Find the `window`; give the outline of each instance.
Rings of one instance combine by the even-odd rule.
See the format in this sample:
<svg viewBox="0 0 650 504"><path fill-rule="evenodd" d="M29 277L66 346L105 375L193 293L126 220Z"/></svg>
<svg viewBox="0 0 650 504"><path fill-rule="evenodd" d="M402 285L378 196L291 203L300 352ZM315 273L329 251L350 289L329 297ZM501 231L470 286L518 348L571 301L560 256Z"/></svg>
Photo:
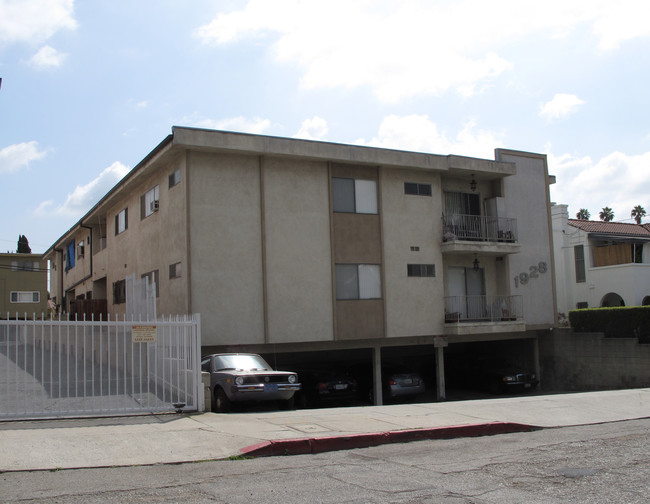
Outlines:
<svg viewBox="0 0 650 504"><path fill-rule="evenodd" d="M418 183L404 182L404 188L405 194L409 195L413 195L432 196L432 191L431 184L424 184Z"/></svg>
<svg viewBox="0 0 650 504"><path fill-rule="evenodd" d="M11 261L11 271L40 271L40 266L38 261L29 261L22 260L18 261Z"/></svg>
<svg viewBox="0 0 650 504"><path fill-rule="evenodd" d="M36 291L11 291L10 294L10 303L40 303L40 292Z"/></svg>
<svg viewBox="0 0 650 504"><path fill-rule="evenodd" d="M182 263L179 262L172 264L169 267L169 277L170 279L177 278L181 277L181 264Z"/></svg>
<svg viewBox="0 0 650 504"><path fill-rule="evenodd" d="M126 280L121 280L113 283L113 304L121 304L126 302Z"/></svg>
<svg viewBox="0 0 650 504"><path fill-rule="evenodd" d="M584 249L584 245L578 245L574 247L575 265L576 283L584 283L586 280L585 264Z"/></svg>
<svg viewBox="0 0 650 504"><path fill-rule="evenodd" d="M373 214L377 214L377 194L376 181L370 180L360 180L345 178L334 177L332 180L333 208L334 212Z"/></svg>
<svg viewBox="0 0 650 504"><path fill-rule="evenodd" d="M128 208L125 208L115 216L115 234L117 235L125 231L128 227Z"/></svg>
<svg viewBox="0 0 650 504"><path fill-rule="evenodd" d="M66 260L65 258L66 265L65 270L66 272L71 269L75 267L75 243L73 239L71 242L69 242L66 248Z"/></svg>
<svg viewBox="0 0 650 504"><path fill-rule="evenodd" d="M156 212L159 208L159 187L158 185L153 188L141 196L140 200L141 210L141 220Z"/></svg>
<svg viewBox="0 0 650 504"><path fill-rule="evenodd" d="M151 285L155 285L155 293L156 297L159 297L159 270L155 270L141 275L142 280L143 279L148 279L148 283L151 287Z"/></svg>
<svg viewBox="0 0 650 504"><path fill-rule="evenodd" d="M78 243L77 248L77 258L83 258L84 256L84 242L82 241Z"/></svg>
<svg viewBox="0 0 650 504"><path fill-rule="evenodd" d="M169 188L171 188L175 186L180 183L180 169L177 169L177 170L170 174L169 177Z"/></svg>
<svg viewBox="0 0 650 504"><path fill-rule="evenodd" d="M643 244L635 243L631 245L633 250L632 249L633 262L636 263L643 263Z"/></svg>
<svg viewBox="0 0 650 504"><path fill-rule="evenodd" d="M410 277L435 277L435 264L407 264L407 275Z"/></svg>
<svg viewBox="0 0 650 504"><path fill-rule="evenodd" d="M361 299L381 299L381 277L379 265L357 264L337 264L335 268L336 284L336 299L340 300Z"/></svg>

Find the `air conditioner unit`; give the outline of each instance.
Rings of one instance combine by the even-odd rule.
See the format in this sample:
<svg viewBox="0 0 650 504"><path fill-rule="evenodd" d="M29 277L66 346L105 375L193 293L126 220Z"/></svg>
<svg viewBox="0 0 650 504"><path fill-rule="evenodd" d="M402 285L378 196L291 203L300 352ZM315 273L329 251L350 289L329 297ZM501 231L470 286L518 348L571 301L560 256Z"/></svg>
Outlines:
<svg viewBox="0 0 650 504"><path fill-rule="evenodd" d="M152 200L150 204L150 211L153 212L158 211L159 209L159 200Z"/></svg>

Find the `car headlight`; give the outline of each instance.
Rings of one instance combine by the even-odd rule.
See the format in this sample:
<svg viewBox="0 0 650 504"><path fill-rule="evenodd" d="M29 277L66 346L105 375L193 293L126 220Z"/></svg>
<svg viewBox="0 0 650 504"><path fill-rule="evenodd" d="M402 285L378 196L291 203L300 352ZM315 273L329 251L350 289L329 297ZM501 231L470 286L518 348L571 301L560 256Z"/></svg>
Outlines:
<svg viewBox="0 0 650 504"><path fill-rule="evenodd" d="M235 383L238 385L243 385L244 383L244 378L240 376L238 376L237 378L236 376Z"/></svg>
<svg viewBox="0 0 650 504"><path fill-rule="evenodd" d="M503 382L511 382L516 381L515 377L513 376L505 376L502 378Z"/></svg>
<svg viewBox="0 0 650 504"><path fill-rule="evenodd" d="M288 380L288 382L292 384L296 382L296 376L294 375L289 375Z"/></svg>

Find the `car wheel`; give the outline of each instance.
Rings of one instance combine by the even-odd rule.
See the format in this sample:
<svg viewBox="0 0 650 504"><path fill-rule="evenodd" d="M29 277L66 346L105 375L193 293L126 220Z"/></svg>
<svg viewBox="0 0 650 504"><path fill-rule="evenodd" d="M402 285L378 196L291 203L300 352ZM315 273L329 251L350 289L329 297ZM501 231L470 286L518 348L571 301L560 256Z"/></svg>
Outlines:
<svg viewBox="0 0 650 504"><path fill-rule="evenodd" d="M214 412L223 413L230 412L231 408L231 402L222 388L216 387L214 395Z"/></svg>

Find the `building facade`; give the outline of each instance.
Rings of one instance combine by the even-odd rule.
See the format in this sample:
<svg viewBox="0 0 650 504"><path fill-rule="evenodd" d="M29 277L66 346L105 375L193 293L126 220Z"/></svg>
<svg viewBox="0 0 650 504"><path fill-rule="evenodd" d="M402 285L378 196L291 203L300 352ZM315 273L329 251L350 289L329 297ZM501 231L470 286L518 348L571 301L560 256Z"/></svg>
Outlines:
<svg viewBox="0 0 650 504"><path fill-rule="evenodd" d="M568 218L568 205L552 205L552 215L556 269L558 311L567 314L570 310L580 308L614 306L638 306L650 304L650 230L648 225L611 222L587 221Z"/></svg>
<svg viewBox="0 0 650 504"><path fill-rule="evenodd" d="M201 313L203 352L239 350L286 356L299 354L322 360L357 355L369 356L378 379L383 354L430 353L439 395L444 395L444 348L473 342L522 341L534 365L537 334L555 324L555 290L549 193L550 178L544 155L498 149L495 160L439 155L188 128L174 127L172 133L49 249L44 256L52 262L52 294L66 310L74 310L74 302L105 300L106 308L94 307L99 313L131 314L129 281L147 279L154 281L157 313Z"/></svg>
<svg viewBox="0 0 650 504"><path fill-rule="evenodd" d="M10 253L1 253L0 258L0 318L7 319L40 317L48 314L47 269L47 263L40 254Z"/></svg>

